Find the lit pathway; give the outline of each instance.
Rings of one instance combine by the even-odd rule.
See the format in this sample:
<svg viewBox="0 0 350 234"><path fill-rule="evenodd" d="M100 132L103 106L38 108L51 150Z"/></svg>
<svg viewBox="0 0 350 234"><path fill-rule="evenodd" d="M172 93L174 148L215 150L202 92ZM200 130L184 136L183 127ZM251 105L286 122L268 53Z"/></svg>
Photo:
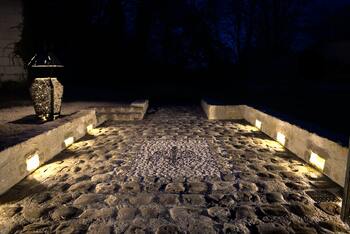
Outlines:
<svg viewBox="0 0 350 234"><path fill-rule="evenodd" d="M0 233L101 233L284 233L329 233L333 231L346 231L339 218L339 200L325 188L339 194L339 188L317 172L306 166L293 155L246 123L238 121L207 121L199 107L193 108L164 108L146 116L145 120L137 122L108 122L91 132L91 135L74 144L51 162L39 169L1 198L0 213ZM315 202L311 196L320 202Z"/></svg>

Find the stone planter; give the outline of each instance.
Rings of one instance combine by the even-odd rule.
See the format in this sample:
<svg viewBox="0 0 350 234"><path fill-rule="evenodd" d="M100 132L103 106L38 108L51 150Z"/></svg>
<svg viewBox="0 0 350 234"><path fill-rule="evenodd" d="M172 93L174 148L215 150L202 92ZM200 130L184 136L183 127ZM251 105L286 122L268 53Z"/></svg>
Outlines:
<svg viewBox="0 0 350 234"><path fill-rule="evenodd" d="M38 117L43 121L52 120L56 119L60 114L62 101L63 91L63 87L60 82L56 78L52 78L48 77L49 78L35 78L31 86L30 91L31 96L33 101L35 111Z"/></svg>

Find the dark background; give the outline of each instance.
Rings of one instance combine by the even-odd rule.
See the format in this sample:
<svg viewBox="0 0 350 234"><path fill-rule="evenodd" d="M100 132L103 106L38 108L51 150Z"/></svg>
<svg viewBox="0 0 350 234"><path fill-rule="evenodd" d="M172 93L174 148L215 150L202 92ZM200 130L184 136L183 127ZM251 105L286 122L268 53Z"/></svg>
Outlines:
<svg viewBox="0 0 350 234"><path fill-rule="evenodd" d="M138 98L149 98L152 104L181 104L198 103L201 98L217 104L249 104L313 131L347 145L350 127L348 110L350 97L349 79L350 71L350 1L340 0L162 0L25 0L24 5L24 27L22 40L18 45L18 51L27 62L37 51L49 51L55 54L65 66L64 74L59 78L65 86L65 100L118 100Z"/></svg>

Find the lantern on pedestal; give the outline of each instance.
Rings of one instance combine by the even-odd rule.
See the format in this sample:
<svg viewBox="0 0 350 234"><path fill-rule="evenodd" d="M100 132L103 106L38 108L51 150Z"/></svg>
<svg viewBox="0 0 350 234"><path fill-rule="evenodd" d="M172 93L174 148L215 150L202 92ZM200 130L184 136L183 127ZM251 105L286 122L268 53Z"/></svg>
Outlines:
<svg viewBox="0 0 350 234"><path fill-rule="evenodd" d="M62 101L63 91L63 87L57 78L60 73L62 68L64 67L54 56L49 54L45 55L40 55L36 54L31 60L28 65L30 70L29 71L29 76L31 83L30 92L36 114L42 121L53 120L60 116Z"/></svg>

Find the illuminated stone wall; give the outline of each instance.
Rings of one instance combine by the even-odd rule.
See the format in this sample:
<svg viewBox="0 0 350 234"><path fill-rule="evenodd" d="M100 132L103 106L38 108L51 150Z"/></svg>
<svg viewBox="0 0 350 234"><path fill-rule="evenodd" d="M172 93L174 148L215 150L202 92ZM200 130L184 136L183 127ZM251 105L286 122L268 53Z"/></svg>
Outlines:
<svg viewBox="0 0 350 234"><path fill-rule="evenodd" d="M21 0L1 0L0 5L0 83L4 81L20 81L25 79L25 72L23 62L19 56L15 54L15 49L16 43L20 41L21 37L22 25L23 20L22 13L22 4Z"/></svg>
<svg viewBox="0 0 350 234"><path fill-rule="evenodd" d="M34 133L30 133L26 132L23 137L19 143L5 148L4 150L0 151L0 195L4 193L32 172L34 169L48 161L72 144L78 140L96 127L108 120L121 121L125 121L125 115L120 116L120 120L114 114L118 112L132 115L136 112L140 112L142 120L148 108L148 100L139 100L133 102L129 105L118 105L114 106L90 108L82 110L72 115L67 115L66 117L56 119L55 122L44 124L33 129ZM25 135L35 135L28 138Z"/></svg>
<svg viewBox="0 0 350 234"><path fill-rule="evenodd" d="M91 125L96 126L97 122L95 109L90 109L88 110L83 110L69 117L57 120L63 122L58 127L51 129L50 128L45 132L4 150L0 152L0 195L6 192L10 188L16 184L32 172L29 168L35 168L51 159L75 141L86 135L87 130L87 126ZM38 157L39 163L30 159Z"/></svg>
<svg viewBox="0 0 350 234"><path fill-rule="evenodd" d="M201 106L210 120L237 119L244 119L254 126L257 120L260 122L260 130L273 139L277 140L279 133L283 135L284 146L293 153L306 162L310 162L311 153L313 152L321 155L324 160L325 158L325 164L322 172L335 182L341 186L344 186L348 152L349 149L316 134L307 131L297 126L281 120L251 107L244 105L221 106L209 104L202 100Z"/></svg>

